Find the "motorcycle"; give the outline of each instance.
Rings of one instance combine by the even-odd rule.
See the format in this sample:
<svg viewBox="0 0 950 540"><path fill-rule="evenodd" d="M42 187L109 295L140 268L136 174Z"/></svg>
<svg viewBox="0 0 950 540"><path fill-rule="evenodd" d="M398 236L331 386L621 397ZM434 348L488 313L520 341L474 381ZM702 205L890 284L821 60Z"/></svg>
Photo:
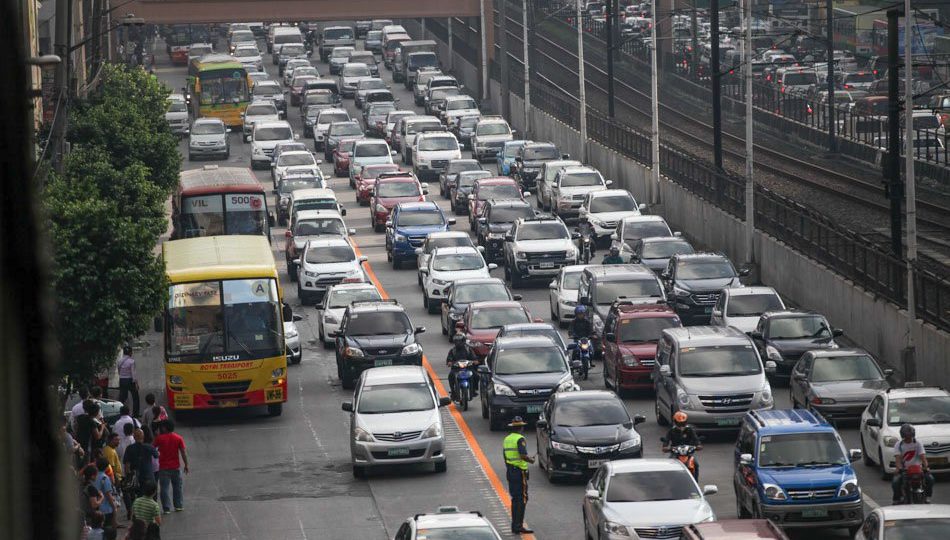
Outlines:
<svg viewBox="0 0 950 540"><path fill-rule="evenodd" d="M581 377L585 380L587 380L593 357L593 344L589 338L584 337L574 340L576 341L568 346L569 350L572 350L571 363L571 373L576 377Z"/></svg>
<svg viewBox="0 0 950 540"><path fill-rule="evenodd" d="M456 371L456 382L457 388L455 394L460 408L464 411L468 411L468 405L472 398L472 390L475 362L471 360L461 360L454 362L453 367Z"/></svg>
<svg viewBox="0 0 950 540"><path fill-rule="evenodd" d="M588 229L585 228L582 233L580 243L579 264L589 264L593 256L593 241Z"/></svg>
<svg viewBox="0 0 950 540"><path fill-rule="evenodd" d="M923 471L920 465L909 465L902 476L902 488L903 496L900 504L926 504L926 499L925 480Z"/></svg>
<svg viewBox="0 0 950 540"><path fill-rule="evenodd" d="M670 457L679 461L685 466L698 482L698 472L695 454L698 448L697 446L683 444L670 447ZM667 441L666 437L662 437L661 440L665 445Z"/></svg>

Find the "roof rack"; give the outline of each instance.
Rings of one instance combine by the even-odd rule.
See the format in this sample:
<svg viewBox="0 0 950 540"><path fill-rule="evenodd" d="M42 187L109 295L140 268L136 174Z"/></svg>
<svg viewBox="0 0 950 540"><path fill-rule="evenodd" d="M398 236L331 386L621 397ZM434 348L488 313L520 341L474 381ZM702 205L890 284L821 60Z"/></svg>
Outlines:
<svg viewBox="0 0 950 540"><path fill-rule="evenodd" d="M381 299L379 300L355 301L350 303L350 307L356 307L373 305L384 304L400 305L397 299Z"/></svg>
<svg viewBox="0 0 950 540"><path fill-rule="evenodd" d="M632 306L649 306L654 308L659 306L668 307L667 299L662 299L639 301L628 300L626 296L620 296L613 302L612 306L623 306L627 305Z"/></svg>
<svg viewBox="0 0 950 540"><path fill-rule="evenodd" d="M399 178L410 177L415 178L414 172L410 171L396 171L392 172L386 172L380 173L377 177L377 179L394 178L401 177Z"/></svg>
<svg viewBox="0 0 950 540"><path fill-rule="evenodd" d="M891 387L886 390L886 393L890 393L892 390L913 389L922 389L945 390L942 386L928 385L921 381L906 381L902 387Z"/></svg>

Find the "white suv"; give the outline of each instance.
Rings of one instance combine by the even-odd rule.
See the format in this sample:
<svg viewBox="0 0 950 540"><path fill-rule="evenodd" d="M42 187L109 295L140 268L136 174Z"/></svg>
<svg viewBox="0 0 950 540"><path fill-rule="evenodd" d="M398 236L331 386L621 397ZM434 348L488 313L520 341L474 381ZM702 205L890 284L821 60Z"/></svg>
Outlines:
<svg viewBox="0 0 950 540"><path fill-rule="evenodd" d="M438 176L445 168L450 160L461 159L461 152L457 139L452 133L440 132L424 132L416 136L412 152L413 168L416 175L420 180Z"/></svg>
<svg viewBox="0 0 950 540"><path fill-rule="evenodd" d="M253 101L246 109L242 115L243 123L243 139L245 143L250 142L254 124L257 122L273 122L280 121L280 114L274 102L270 101Z"/></svg>
<svg viewBox="0 0 950 540"><path fill-rule="evenodd" d="M561 267L577 264L578 252L573 242L576 235L572 234L560 219L548 217L517 219L507 237L504 248L505 276L510 282L512 287L518 287L527 279L544 277L552 278L559 273Z"/></svg>
<svg viewBox="0 0 950 540"><path fill-rule="evenodd" d="M578 217L583 223L585 220L595 240L609 240L610 235L615 231L620 221L628 217L641 215L641 211L646 208L646 204L639 204L628 191L621 189L607 189L588 193L578 210Z"/></svg>
<svg viewBox="0 0 950 540"><path fill-rule="evenodd" d="M613 182L605 179L598 170L589 166L563 167L556 176L552 184L550 197L552 212L563 219L577 217L580 208L588 193L605 190Z"/></svg>
<svg viewBox="0 0 950 540"><path fill-rule="evenodd" d="M349 240L339 237L328 237L308 241L299 259L293 261L298 269L298 296L302 304L312 304L316 301L321 300L328 288L341 282L345 279L358 279L365 281L367 277L361 264L368 259L364 256L357 256Z"/></svg>
<svg viewBox="0 0 950 540"><path fill-rule="evenodd" d="M430 254L425 269L420 269L424 282L424 305L430 314L437 313L442 301L446 296L448 287L457 279L474 278L488 278L490 270L497 268L496 264L486 264L481 252L474 247L440 247Z"/></svg>
<svg viewBox="0 0 950 540"><path fill-rule="evenodd" d="M318 335L325 348L333 348L335 343L334 334L339 331L344 312L349 305L354 302L367 302L383 300L377 288L371 283L354 283L347 282L332 286L328 289L321 303L317 305L319 320L319 325Z"/></svg>
<svg viewBox="0 0 950 540"><path fill-rule="evenodd" d="M871 402L861 416L859 430L865 465L873 466L877 464L885 477L895 472L894 448L900 437L899 432L901 425L908 423L915 427L917 440L924 446L929 466L934 471L944 471L950 468L950 392L938 387L924 387L922 383L910 382L903 388L895 388L879 393Z"/></svg>
<svg viewBox="0 0 950 540"><path fill-rule="evenodd" d="M490 158L494 158L502 149L505 142L513 140L514 131L511 129L506 120L500 117L484 117L477 121L474 132L471 137L472 158L481 161Z"/></svg>
<svg viewBox="0 0 950 540"><path fill-rule="evenodd" d="M773 288L764 286L724 288L712 310L710 325L719 326L734 327L745 333L755 331L761 315L767 311L785 310L786 306L779 295Z"/></svg>
<svg viewBox="0 0 950 540"><path fill-rule="evenodd" d="M298 139L288 121L273 121L271 122L259 122L255 123L251 138L252 149L251 162L252 169L264 169L269 168L274 148L278 143L293 142Z"/></svg>

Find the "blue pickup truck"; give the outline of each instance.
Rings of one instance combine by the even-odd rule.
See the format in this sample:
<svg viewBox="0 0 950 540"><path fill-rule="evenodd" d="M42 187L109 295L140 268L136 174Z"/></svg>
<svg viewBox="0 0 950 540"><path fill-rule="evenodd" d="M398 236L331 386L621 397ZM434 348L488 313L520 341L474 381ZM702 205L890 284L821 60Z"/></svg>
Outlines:
<svg viewBox="0 0 950 540"><path fill-rule="evenodd" d="M423 245L428 234L435 232L448 231L451 225L456 223L455 218L446 218L439 206L433 202L409 202L396 204L386 224L386 249L388 258L392 263L394 269L398 269L404 261L415 260L417 256L415 250Z"/></svg>
<svg viewBox="0 0 950 540"><path fill-rule="evenodd" d="M826 528L847 528L852 537L860 527L863 519L862 494L851 462L861 459L861 451L856 449L848 451L834 427L818 414L806 410L782 409L750 411L743 419L735 449L735 466L734 483L739 517L751 517L768 519L785 528L821 527Z"/></svg>

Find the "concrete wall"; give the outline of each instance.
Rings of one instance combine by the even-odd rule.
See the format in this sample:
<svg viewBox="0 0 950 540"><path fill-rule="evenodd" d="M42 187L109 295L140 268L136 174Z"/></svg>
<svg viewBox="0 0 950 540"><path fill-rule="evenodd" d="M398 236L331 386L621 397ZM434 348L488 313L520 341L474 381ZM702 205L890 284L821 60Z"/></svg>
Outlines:
<svg viewBox="0 0 950 540"><path fill-rule="evenodd" d="M843 328L848 338L903 375L902 351L906 346L907 313L889 301L879 298L773 237L760 232L755 236L755 250L761 282L774 288L794 305L824 313L834 326ZM661 204L652 211L664 216L671 226L699 246L707 246L723 252L736 261L744 260L744 223L662 176L659 187ZM932 384L950 386L950 334L918 319L913 326L916 346L916 379ZM639 201L648 202L652 175L649 168L593 141L588 141L588 162L614 182L614 187L628 189ZM575 156L580 155L580 134L575 126L569 126L533 106L529 117L532 139L555 142L561 150ZM511 126L524 135L524 102L518 95L510 94ZM455 56L456 75L465 80L474 77L477 85L477 68ZM493 110L502 111L500 84L493 80L489 86Z"/></svg>

